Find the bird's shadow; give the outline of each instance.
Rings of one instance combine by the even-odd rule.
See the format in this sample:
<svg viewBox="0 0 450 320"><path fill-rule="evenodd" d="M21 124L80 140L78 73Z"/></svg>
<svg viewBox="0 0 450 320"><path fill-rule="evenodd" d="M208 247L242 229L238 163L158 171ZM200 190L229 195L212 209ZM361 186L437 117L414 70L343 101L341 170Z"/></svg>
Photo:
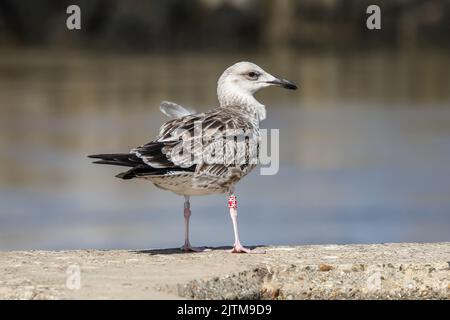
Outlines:
<svg viewBox="0 0 450 320"><path fill-rule="evenodd" d="M131 250L130 252L138 254L159 255L172 255L181 254L185 255L192 254L200 254L207 253L213 251L229 251L233 248L230 246L222 246L218 247L202 247L210 250L203 252L185 252L180 248L155 249ZM258 248L263 248L268 247L265 245L259 245L255 246L247 246L248 249L254 250Z"/></svg>

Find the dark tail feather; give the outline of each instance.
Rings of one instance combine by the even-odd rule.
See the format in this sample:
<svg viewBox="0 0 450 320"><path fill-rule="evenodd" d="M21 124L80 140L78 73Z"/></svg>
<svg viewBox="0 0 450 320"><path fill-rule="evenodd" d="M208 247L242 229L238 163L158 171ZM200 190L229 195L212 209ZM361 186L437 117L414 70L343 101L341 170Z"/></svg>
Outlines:
<svg viewBox="0 0 450 320"><path fill-rule="evenodd" d="M95 155L90 155L87 157L94 159L101 159L92 163L99 164L103 164L120 166L133 167L140 164L141 162L135 155L131 154L99 154Z"/></svg>
<svg viewBox="0 0 450 320"><path fill-rule="evenodd" d="M194 172L196 167L195 165L188 168L184 168L173 166L169 166L165 168L154 168L144 163L142 159L133 154L99 154L95 155L90 155L87 157L94 159L100 159L94 162L96 164L101 164L131 167L129 170L116 175L116 177L121 179L128 180L138 177L156 175L163 175L169 172L178 171L184 171ZM166 163L170 165L170 161Z"/></svg>
<svg viewBox="0 0 450 320"><path fill-rule="evenodd" d="M126 154L104 154L88 155L88 158L98 159L107 160L126 159L127 159L132 155L128 153Z"/></svg>
<svg viewBox="0 0 450 320"><path fill-rule="evenodd" d="M116 175L116 177L121 179L128 180L144 175L149 175L157 173L161 171L159 169L155 169L145 165L137 165L139 166L134 167L129 170L125 172L119 173L121 174Z"/></svg>
<svg viewBox="0 0 450 320"><path fill-rule="evenodd" d="M129 162L124 162L116 160L98 160L100 161L95 161L92 163L97 164L102 164L111 165L122 166L129 167L133 166L133 164Z"/></svg>
<svg viewBox="0 0 450 320"><path fill-rule="evenodd" d="M115 176L116 177L125 180L129 180L135 178L136 176L134 168L125 172L123 172Z"/></svg>
<svg viewBox="0 0 450 320"><path fill-rule="evenodd" d="M121 173L115 176L125 180L129 180L138 177L138 176L146 173L150 174L157 171L157 170L148 166L143 163L142 159L138 158L136 155L128 153L129 154L102 154L90 155L87 157L94 159L100 159L92 163L98 164L102 164L120 166L131 167L131 169L125 172Z"/></svg>

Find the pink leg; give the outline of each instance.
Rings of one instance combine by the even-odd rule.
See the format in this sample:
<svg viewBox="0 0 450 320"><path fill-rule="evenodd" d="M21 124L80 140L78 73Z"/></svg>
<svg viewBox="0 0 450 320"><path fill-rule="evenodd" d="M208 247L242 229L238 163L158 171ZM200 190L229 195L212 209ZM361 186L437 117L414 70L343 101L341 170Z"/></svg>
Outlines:
<svg viewBox="0 0 450 320"><path fill-rule="evenodd" d="M202 248L198 248L192 247L189 241L189 222L191 214L189 196L185 196L184 210L185 230L185 242L181 249L185 252L201 252L210 251L210 249Z"/></svg>
<svg viewBox="0 0 450 320"><path fill-rule="evenodd" d="M237 201L235 196L232 192L228 199L228 205L230 209L230 215L233 225L234 234L235 240L233 247L233 249L229 252L234 253L262 253L260 252L255 252L241 245L239 238L237 223Z"/></svg>

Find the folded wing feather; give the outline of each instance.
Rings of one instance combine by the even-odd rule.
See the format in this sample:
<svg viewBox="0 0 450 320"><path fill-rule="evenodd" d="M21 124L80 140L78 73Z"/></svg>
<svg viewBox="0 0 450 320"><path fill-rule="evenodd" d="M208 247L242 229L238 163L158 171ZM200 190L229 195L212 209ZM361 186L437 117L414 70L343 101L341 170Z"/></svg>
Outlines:
<svg viewBox="0 0 450 320"><path fill-rule="evenodd" d="M167 101L163 101L160 106L160 109L162 113L163 113L170 118L176 119L185 116L195 113L195 111L193 110L188 109L182 106L172 102Z"/></svg>

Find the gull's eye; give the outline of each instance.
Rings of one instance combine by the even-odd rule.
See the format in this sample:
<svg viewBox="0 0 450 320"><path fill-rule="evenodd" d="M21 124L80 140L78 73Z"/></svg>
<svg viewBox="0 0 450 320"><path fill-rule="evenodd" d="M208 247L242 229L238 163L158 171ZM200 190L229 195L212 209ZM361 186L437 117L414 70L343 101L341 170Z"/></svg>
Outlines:
<svg viewBox="0 0 450 320"><path fill-rule="evenodd" d="M246 75L251 79L254 80L258 79L259 75L257 72L252 72L254 71L250 72Z"/></svg>

